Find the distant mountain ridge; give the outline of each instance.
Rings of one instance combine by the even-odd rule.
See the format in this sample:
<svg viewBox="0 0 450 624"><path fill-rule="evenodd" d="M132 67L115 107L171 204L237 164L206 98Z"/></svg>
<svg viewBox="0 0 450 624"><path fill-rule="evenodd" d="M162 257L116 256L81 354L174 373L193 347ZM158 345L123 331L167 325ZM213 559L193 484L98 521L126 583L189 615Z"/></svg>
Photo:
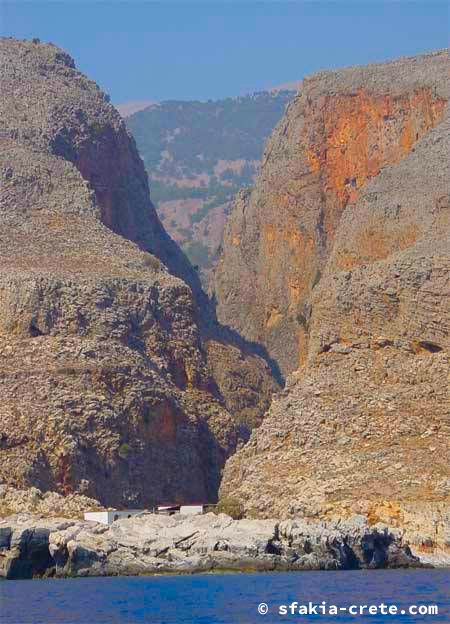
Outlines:
<svg viewBox="0 0 450 624"><path fill-rule="evenodd" d="M116 105L116 108L119 112L123 118L128 117L137 112L145 109L155 103L154 101L150 100L135 100Z"/></svg>
<svg viewBox="0 0 450 624"><path fill-rule="evenodd" d="M149 106L161 103L157 100L152 100L144 99L142 100L132 100L120 103L115 105L117 109L123 118L129 117L135 113L144 110ZM299 81L290 81L271 87L264 89L260 92L265 92L294 91L298 91L302 82L298 80ZM244 97L245 97L252 94L245 94ZM243 96L235 96L237 98ZM167 101L166 99L161 102Z"/></svg>
<svg viewBox="0 0 450 624"><path fill-rule="evenodd" d="M214 265L217 252L221 244L224 225L231 202L242 187L251 186L257 173L265 142L284 112L286 105L295 95L295 90L273 90L208 102L170 100L134 113L125 120L136 141L150 180L152 199L156 202L159 215L169 233L181 246L193 264L198 266L203 279Z"/></svg>

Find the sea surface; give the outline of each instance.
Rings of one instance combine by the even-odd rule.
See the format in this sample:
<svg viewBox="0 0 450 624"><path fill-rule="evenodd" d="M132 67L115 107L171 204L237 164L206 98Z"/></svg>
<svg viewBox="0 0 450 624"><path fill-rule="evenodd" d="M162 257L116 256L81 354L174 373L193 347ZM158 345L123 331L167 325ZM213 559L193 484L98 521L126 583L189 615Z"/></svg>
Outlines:
<svg viewBox="0 0 450 624"><path fill-rule="evenodd" d="M450 603L449 598L450 570L381 570L375 571L304 572L143 577L126 577L78 579L13 581L0 582L0 624L111 624L134 623L169 624L243 624L285 622L347 623L424 622L450 622ZM307 608L310 601L327 609L334 605L338 608L365 605L394 605L406 614L349 615L348 611L340 611L338 615L289 613L289 605L295 601ZM411 605L422 606L437 605L439 613L435 615L411 615L407 613ZM260 614L257 607L262 603L267 604L268 612ZM279 611L283 605L288 612L283 616Z"/></svg>

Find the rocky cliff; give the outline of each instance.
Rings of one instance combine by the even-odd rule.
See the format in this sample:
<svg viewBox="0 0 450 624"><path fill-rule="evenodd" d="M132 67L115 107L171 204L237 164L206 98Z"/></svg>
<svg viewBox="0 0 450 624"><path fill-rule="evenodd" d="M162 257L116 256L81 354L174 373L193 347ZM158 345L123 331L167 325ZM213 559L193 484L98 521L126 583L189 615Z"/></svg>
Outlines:
<svg viewBox="0 0 450 624"><path fill-rule="evenodd" d="M409 153L397 163L385 167L359 190L357 200L345 207L334 233L327 260L321 267L322 276L311 295L307 355L304 366L290 376L282 396L275 399L261 427L252 436L247 446L228 461L221 494L239 499L247 512L262 516L346 517L352 513L364 513L371 523L381 520L405 528L418 552L432 552L448 561L450 553L449 417L450 413L450 220L449 187L450 122L447 108L440 113L441 121L414 144ZM442 63L441 54L417 60L417 66ZM413 75L414 61L408 61Z"/></svg>
<svg viewBox="0 0 450 624"><path fill-rule="evenodd" d="M222 255L216 271L215 286L218 318L224 323L236 329L249 339L263 344L287 375L306 361L313 294L323 275L344 211L355 204L367 182L388 165L399 162L414 149L415 144L441 121L448 96L448 52L441 52L382 64L321 73L305 79L297 97L292 101L269 141L263 159L260 175L253 192L243 192L238 196L226 228ZM405 249L418 235L410 223L403 226L399 215L399 222L390 244ZM358 253L372 256L380 242L377 230L370 234L368 229L358 244ZM340 259L340 265L353 261L344 255Z"/></svg>
<svg viewBox="0 0 450 624"><path fill-rule="evenodd" d="M0 481L17 487L33 486L66 494L78 492L112 505L147 504L163 499L215 499L224 459L235 449L241 431L226 404L247 406L253 418L267 402L275 386L262 359L245 354L236 341L230 347L209 314L195 271L162 227L149 198L147 179L142 162L121 118L95 84L79 73L69 55L52 45L5 39L0 41L0 178ZM226 387L214 379L211 370L228 371L240 378L242 366L252 369L254 386Z"/></svg>
<svg viewBox="0 0 450 624"><path fill-rule="evenodd" d="M25 514L15 515L0 521L0 578L12 579L55 576L62 577L208 572L212 571L241 570L245 571L382 568L389 567L417 567L423 564L411 552L400 531L391 529L381 524L369 527L362 516L343 523L325 523L297 521L251 520L233 520L225 514L215 515L211 513L203 516L162 516L150 514L114 522L110 527L97 523L59 518L45 519Z"/></svg>

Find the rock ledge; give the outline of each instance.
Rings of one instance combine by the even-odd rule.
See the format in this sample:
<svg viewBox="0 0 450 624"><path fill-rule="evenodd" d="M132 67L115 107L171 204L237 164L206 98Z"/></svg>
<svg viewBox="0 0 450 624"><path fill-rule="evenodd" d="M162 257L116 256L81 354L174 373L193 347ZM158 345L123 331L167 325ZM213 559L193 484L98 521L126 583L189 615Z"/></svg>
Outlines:
<svg viewBox="0 0 450 624"><path fill-rule="evenodd" d="M229 570L252 571L420 567L424 564L412 554L400 531L381 524L369 526L364 516L355 516L345 522L307 522L301 519L281 521L271 520L234 520L225 514L215 515L210 513L202 516L161 516L150 514L117 521L109 527L98 523L60 518L45 518L29 514L17 514L0 521L0 578L17 579L44 577L66 577L208 572Z"/></svg>

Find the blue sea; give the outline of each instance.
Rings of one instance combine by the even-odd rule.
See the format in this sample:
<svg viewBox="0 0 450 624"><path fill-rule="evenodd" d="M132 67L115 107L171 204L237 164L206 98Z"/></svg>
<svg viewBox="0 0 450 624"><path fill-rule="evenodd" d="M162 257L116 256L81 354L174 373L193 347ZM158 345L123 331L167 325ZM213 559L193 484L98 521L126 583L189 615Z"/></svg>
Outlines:
<svg viewBox="0 0 450 624"><path fill-rule="evenodd" d="M111 624L140 623L163 624L267 624L277 622L355 623L416 622L450 622L450 604L449 600L450 570L382 570L374 571L305 572L143 577L124 577L56 580L0 581L0 624ZM355 615L348 613L349 607L371 606L380 609L382 603L385 609L396 607L399 614L371 614ZM432 605L438 608L438 614L410 615L408 611L412 605L418 611ZM319 604L324 612L332 606L339 610L337 615L322 612L302 614L299 608L310 609L309 603L318 610Z"/></svg>

